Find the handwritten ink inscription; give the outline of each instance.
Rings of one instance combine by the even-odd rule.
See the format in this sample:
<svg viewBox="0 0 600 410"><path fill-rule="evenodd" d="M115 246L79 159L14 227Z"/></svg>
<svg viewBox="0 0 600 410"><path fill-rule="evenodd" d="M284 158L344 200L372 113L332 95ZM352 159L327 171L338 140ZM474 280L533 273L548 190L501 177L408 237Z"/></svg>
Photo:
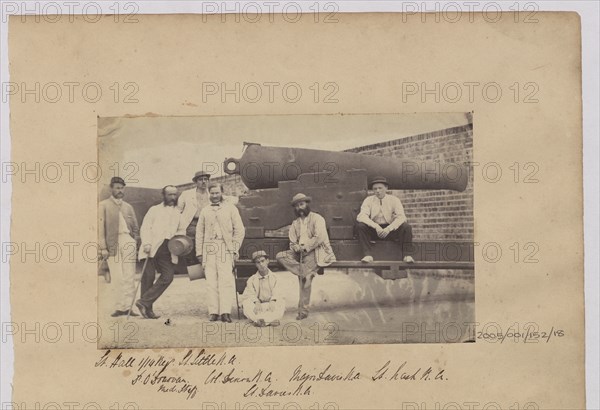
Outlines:
<svg viewBox="0 0 600 410"><path fill-rule="evenodd" d="M356 365L340 366L328 362L317 368L309 368L304 364L292 364L288 375L279 367L276 372L268 368L256 368L248 370L242 366L237 356L225 353L211 353L204 349L198 350L188 350L178 358L160 354L150 354L140 357L109 350L95 363L95 368L126 369L132 386L155 386L158 392L184 395L187 400L195 398L203 386L226 385L239 386L239 393L246 398L302 396L311 396L319 386L334 383L350 384L362 380L375 383L396 382L442 382L448 380L445 369L422 364L413 364L406 360L394 362L390 359L384 363L369 368L361 369ZM206 372L202 382L190 380L188 375L183 376L181 370L189 367L204 368Z"/></svg>

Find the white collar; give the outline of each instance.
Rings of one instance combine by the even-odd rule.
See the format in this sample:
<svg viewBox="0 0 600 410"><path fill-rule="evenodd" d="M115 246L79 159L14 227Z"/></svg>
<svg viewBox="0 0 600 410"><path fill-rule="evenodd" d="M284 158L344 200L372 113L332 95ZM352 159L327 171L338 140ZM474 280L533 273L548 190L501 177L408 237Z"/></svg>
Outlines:
<svg viewBox="0 0 600 410"><path fill-rule="evenodd" d="M267 274L263 276L262 276L258 271L257 274L259 281L261 278L270 279L268 278L272 275L272 271L269 269Z"/></svg>

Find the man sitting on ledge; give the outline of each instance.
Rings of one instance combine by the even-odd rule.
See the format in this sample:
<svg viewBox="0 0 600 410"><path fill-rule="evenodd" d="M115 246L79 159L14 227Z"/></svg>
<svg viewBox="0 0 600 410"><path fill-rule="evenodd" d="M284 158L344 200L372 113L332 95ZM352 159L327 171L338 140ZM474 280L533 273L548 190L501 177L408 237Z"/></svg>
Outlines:
<svg viewBox="0 0 600 410"><path fill-rule="evenodd" d="M399 242L404 262L414 262L414 259L409 255L404 255L404 251L412 245L412 228L408 223L400 199L393 195L387 195L387 190L389 185L385 177L375 177L371 182L371 188L374 194L365 198L361 206L361 210L357 217L357 228L359 241L363 255L362 262L368 263L373 261L371 240L380 240L397 241Z"/></svg>

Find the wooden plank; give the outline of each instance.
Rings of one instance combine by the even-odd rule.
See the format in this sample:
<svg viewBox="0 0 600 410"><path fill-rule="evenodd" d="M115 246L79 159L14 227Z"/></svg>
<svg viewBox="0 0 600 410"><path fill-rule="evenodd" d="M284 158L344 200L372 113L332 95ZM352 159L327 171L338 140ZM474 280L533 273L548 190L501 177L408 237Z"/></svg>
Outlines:
<svg viewBox="0 0 600 410"><path fill-rule="evenodd" d="M441 269L446 270L474 270L474 262L456 262L416 261L413 263L409 263L398 261L375 261L371 263L366 263L359 261L337 261L325 268L333 269L373 269L377 271L391 271L393 272L409 270ZM252 267L255 265L249 260L240 260L236 262L236 266L246 268ZM269 267L273 269L281 270L280 266L276 261L270 260ZM395 273L391 275L399 275Z"/></svg>

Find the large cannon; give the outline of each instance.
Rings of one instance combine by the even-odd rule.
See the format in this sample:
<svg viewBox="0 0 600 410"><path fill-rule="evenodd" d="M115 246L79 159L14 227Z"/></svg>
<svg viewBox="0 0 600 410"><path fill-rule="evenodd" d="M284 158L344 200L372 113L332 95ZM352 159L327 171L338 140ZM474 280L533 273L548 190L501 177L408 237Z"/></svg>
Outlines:
<svg viewBox="0 0 600 410"><path fill-rule="evenodd" d="M245 143L246 147L241 158L227 158L224 163L224 169L227 174L238 175L251 192L239 197L238 207L247 233L239 256L248 260L253 251L264 248L273 259L276 253L288 247L286 228L294 218L293 211L289 204L293 195L301 192L313 198L311 208L325 218L333 248L338 260L336 267L366 267L359 262L362 256L355 235L355 222L362 202L368 194L368 181L375 176L384 176L390 184L390 189L405 190L447 190L464 191L468 181L468 170L462 164L407 160L345 152L334 152L320 150L263 146L259 144ZM393 278L406 277L398 245L388 242L376 244L373 255L378 262L374 265L369 265L384 277ZM415 243L407 252L415 256L418 261L447 262L440 254L440 244ZM460 243L444 244L444 246L453 246L461 256L455 262L470 262L472 258L472 244ZM446 268L468 268L470 263L458 265L446 264ZM429 251L423 252L423 246L430 246Z"/></svg>
<svg viewBox="0 0 600 410"><path fill-rule="evenodd" d="M224 169L227 174L239 174L247 187L252 190L261 189L278 188L278 182L295 180L304 174L324 173L324 183L336 183L341 173L353 170L365 170L368 179L378 176L386 177L390 185L390 189L445 189L463 191L467 187L468 177L466 168L459 164L428 161L401 160L387 157L364 155L355 153L281 147L267 147L254 143L245 143L246 147L240 159L229 158L224 161Z"/></svg>

